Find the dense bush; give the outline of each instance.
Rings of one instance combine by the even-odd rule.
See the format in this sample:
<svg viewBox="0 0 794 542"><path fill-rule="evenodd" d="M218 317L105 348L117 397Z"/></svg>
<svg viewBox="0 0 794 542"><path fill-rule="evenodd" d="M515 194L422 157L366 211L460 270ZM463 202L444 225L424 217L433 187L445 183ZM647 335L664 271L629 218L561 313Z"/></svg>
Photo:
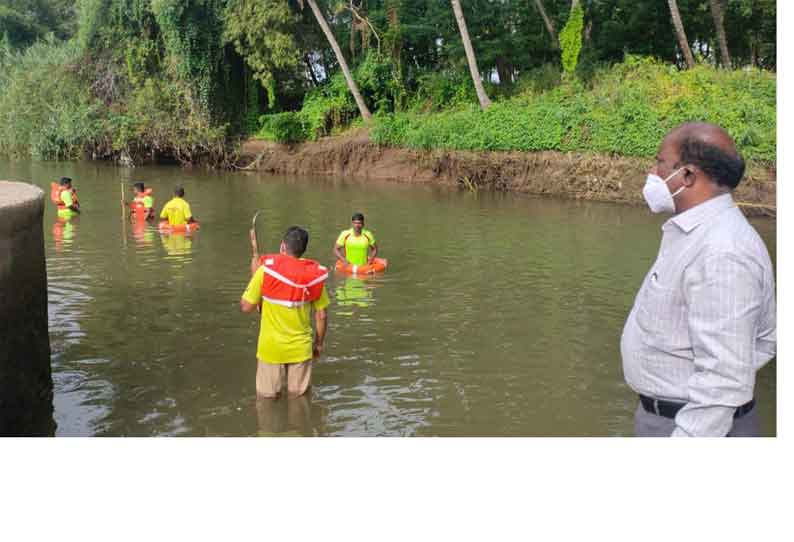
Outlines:
<svg viewBox="0 0 794 542"><path fill-rule="evenodd" d="M260 116L260 128L255 137L262 139L290 143L306 140L314 140L320 137L330 135L334 130L346 127L358 117L358 109L341 72L331 77L329 82L313 89L307 93L300 111L269 114ZM362 94L367 102L377 104L382 111L392 111L396 89L390 74L390 65L377 59L372 54L358 68L354 74Z"/></svg>
<svg viewBox="0 0 794 542"><path fill-rule="evenodd" d="M6 48L0 48L0 153L15 156L32 156L38 158L70 158L78 155L86 141L97 138L103 129L98 106L91 98L88 87L83 85L79 76L80 60L80 50L73 44L58 43L51 38L37 43L22 52L13 52Z"/></svg>
<svg viewBox="0 0 794 542"><path fill-rule="evenodd" d="M260 128L256 135L257 138L284 143L293 143L329 135L335 127L347 126L356 116L357 112L355 103L347 88L343 75L340 73L331 78L329 83L316 88L308 93L300 111L269 114L260 116Z"/></svg>
<svg viewBox="0 0 794 542"><path fill-rule="evenodd" d="M306 133L301 122L300 114L295 112L284 112L282 113L264 115L260 117L261 127L257 135L261 139L269 140L284 143L292 143L304 141L306 138Z"/></svg>
<svg viewBox="0 0 794 542"><path fill-rule="evenodd" d="M117 85L126 87L125 92L109 106L91 92L90 81L97 81L97 66L87 66L77 41L61 42L50 39L35 44L22 52L0 50L0 153L18 157L29 156L42 159L69 159L88 154L98 157L117 157L127 161L139 161L154 152L168 155L182 162L194 162L200 159L221 160L225 154L226 125L213 125L201 109L194 108L187 89L175 81L143 77L132 80L122 75L126 70L116 66L107 67Z"/></svg>
<svg viewBox="0 0 794 542"><path fill-rule="evenodd" d="M238 104L245 90L241 80L221 71L221 59L228 61L220 35L223 0L184 2L180 0L79 0L70 7L77 16L79 32L63 42L50 35L27 48L14 50L4 38L0 43L0 154L65 159L86 155L115 159L127 164L141 162L153 156L166 156L184 163L203 161L222 163L230 154L229 136L231 116L238 125L243 115Z"/></svg>
<svg viewBox="0 0 794 542"><path fill-rule="evenodd" d="M484 113L473 104L466 108L429 114L409 112L377 116L370 136L379 144L428 149L559 151L591 151L639 156L653 156L663 135L671 128L683 122L696 120L714 122L726 128L736 140L747 159L774 161L776 145L775 75L757 70L720 71L705 65L686 71L645 58L630 57L623 63L593 74L591 89L576 80L568 81L550 90L536 91L529 85L524 85L522 94L496 102Z"/></svg>
<svg viewBox="0 0 794 542"><path fill-rule="evenodd" d="M0 154L22 157L69 159L83 155L116 159L128 164L143 161L154 155L168 156L186 164L204 160L219 164L228 156L228 124L209 107L208 86L200 83L212 79L206 76L185 75L179 63L167 61L177 55L168 51L167 40L130 38L115 34L105 36L108 15L100 2L85 0L79 4L84 33L68 41L58 41L52 35L23 50L13 50L6 44L0 43ZM142 8L136 17L147 24L154 24L154 14L146 9L147 4L139 3ZM96 47L101 53L88 47L100 39L112 42L112 47ZM156 5L162 8L170 4L162 2Z"/></svg>

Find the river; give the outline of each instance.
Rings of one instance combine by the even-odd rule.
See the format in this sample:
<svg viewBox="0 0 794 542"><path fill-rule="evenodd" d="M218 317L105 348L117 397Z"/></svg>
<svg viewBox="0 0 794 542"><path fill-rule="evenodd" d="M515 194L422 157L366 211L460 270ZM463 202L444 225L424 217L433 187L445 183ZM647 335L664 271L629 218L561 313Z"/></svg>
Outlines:
<svg viewBox="0 0 794 542"><path fill-rule="evenodd" d="M621 330L635 294L659 247L662 219L641 208L490 193L475 194L425 186L330 179L280 178L255 173L219 172L163 166L124 169L100 162L0 162L0 179L34 182L48 192L50 181L70 175L78 192L84 214L64 224L48 201L44 219L57 435L118 435L551 436L631 436L636 397L623 381L619 347ZM248 231L255 210L264 209L274 252L286 227L297 223L311 231L307 256L332 265L332 245L354 211L363 211L390 266L384 275L364 280L335 275L330 280L329 331L324 359L314 367L312 392L307 398L255 404L255 357L258 317L239 313L238 301L250 275ZM158 211L176 184L181 184L202 228L192 236L161 236L154 226L139 227L123 218L120 200L135 179L152 186ZM764 436L776 434L776 365L774 361L759 373L756 388ZM775 260L775 221L753 220Z"/></svg>

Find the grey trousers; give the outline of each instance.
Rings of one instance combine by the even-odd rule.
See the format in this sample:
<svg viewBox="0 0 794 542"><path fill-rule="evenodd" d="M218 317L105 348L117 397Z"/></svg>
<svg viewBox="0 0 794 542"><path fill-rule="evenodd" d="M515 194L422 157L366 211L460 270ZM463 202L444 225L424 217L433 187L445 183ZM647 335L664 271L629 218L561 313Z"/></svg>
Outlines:
<svg viewBox="0 0 794 542"><path fill-rule="evenodd" d="M635 436L640 437L669 437L675 428L675 423L673 419L660 416L645 410L640 402L635 413ZM755 437L760 436L760 425L758 417L758 407L757 406L740 418L734 420L733 426L727 436L730 437Z"/></svg>

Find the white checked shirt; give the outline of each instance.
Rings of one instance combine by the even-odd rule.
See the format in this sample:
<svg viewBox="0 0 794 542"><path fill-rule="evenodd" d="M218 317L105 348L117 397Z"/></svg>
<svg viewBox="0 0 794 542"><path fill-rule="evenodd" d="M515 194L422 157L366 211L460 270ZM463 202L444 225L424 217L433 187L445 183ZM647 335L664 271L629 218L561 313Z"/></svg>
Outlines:
<svg viewBox="0 0 794 542"><path fill-rule="evenodd" d="M654 398L686 403L676 416L673 436L725 436L731 429L735 408L751 400L757 371L776 355L776 310L773 268L764 242L736 206L729 193L709 200L669 219L662 227L663 234L658 258L643 282L624 327L621 343L624 376L629 386L636 392Z"/></svg>

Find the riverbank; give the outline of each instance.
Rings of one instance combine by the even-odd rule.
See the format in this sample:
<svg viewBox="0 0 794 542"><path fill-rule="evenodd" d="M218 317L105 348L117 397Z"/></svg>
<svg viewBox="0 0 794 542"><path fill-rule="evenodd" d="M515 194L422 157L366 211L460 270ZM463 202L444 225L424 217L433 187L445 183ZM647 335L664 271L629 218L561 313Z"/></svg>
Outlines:
<svg viewBox="0 0 794 542"><path fill-rule="evenodd" d="M379 180L456 187L472 191L493 190L572 199L644 205L641 190L653 159L590 153L544 151L538 152L488 152L437 150L421 150L384 146L373 143L366 132L362 130L351 134L293 145L288 145L258 140L250 140L242 144L238 168L284 175L344 176L362 180ZM750 162L744 178L735 192L735 198L747 213L774 216L776 212L776 170L774 166Z"/></svg>

